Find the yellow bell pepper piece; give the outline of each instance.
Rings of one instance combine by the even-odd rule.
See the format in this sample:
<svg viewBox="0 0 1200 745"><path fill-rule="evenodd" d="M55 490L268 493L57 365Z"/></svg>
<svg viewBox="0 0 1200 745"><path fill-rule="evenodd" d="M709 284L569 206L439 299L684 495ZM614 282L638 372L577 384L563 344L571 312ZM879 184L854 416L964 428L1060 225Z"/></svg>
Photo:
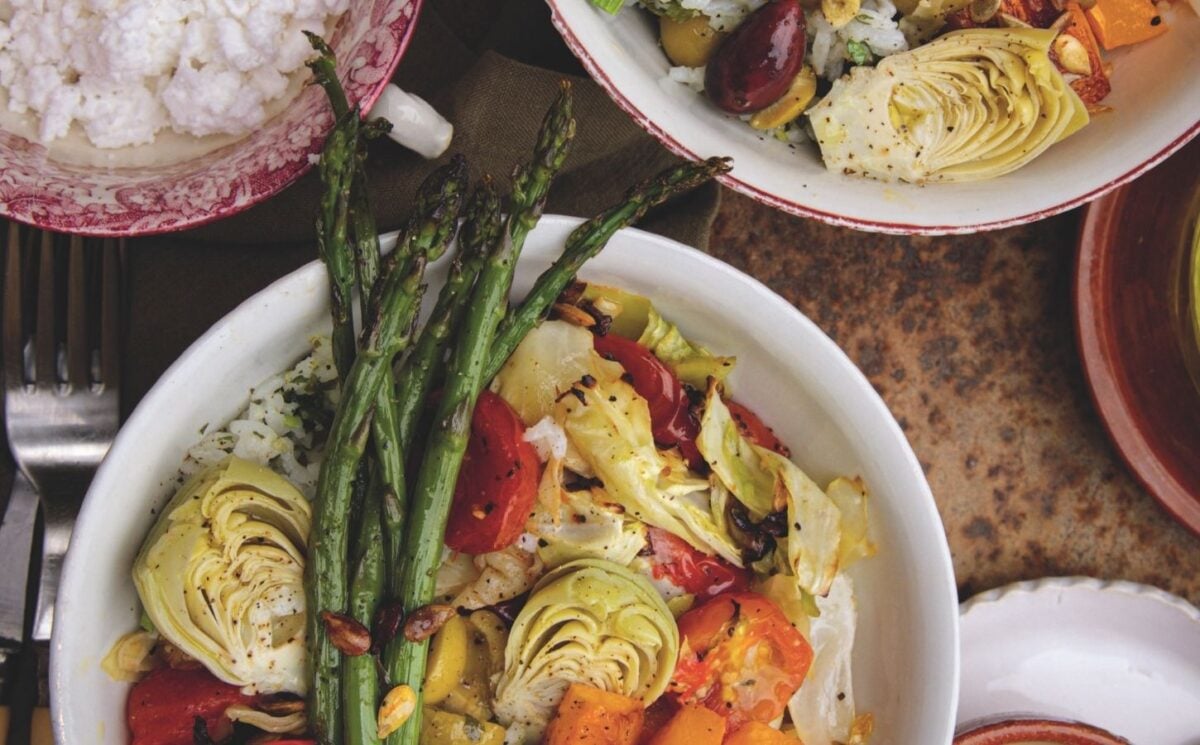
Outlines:
<svg viewBox="0 0 1200 745"><path fill-rule="evenodd" d="M434 636L431 642L423 691L423 704L431 706L440 704L462 681L468 665L469 632L466 621L456 614L448 620Z"/></svg>

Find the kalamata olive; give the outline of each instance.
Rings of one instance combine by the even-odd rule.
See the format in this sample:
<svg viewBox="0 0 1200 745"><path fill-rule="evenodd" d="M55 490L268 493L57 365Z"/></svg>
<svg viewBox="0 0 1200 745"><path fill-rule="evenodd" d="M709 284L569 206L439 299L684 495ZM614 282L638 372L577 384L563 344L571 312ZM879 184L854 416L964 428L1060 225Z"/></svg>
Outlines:
<svg viewBox="0 0 1200 745"><path fill-rule="evenodd" d="M765 108L785 94L803 64L806 44L805 23L803 9L797 0L773 0L752 13L722 42L708 63L705 81L705 91L718 108L733 113L744 113Z"/></svg>

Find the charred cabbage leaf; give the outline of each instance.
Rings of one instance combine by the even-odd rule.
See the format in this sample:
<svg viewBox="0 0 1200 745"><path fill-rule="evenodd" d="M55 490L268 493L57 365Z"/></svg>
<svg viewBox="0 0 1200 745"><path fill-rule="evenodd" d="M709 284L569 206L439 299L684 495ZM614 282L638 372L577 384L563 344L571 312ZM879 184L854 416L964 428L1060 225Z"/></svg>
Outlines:
<svg viewBox="0 0 1200 745"><path fill-rule="evenodd" d="M599 373L586 385L575 385L572 394L561 397L556 417L588 468L603 483L606 501L620 505L630 517L671 532L705 553L717 554L741 566L740 552L730 536L720 528L711 511L708 482L688 473L686 466L670 451L660 451L655 447L647 402L619 377L603 377Z"/></svg>
<svg viewBox="0 0 1200 745"><path fill-rule="evenodd" d="M673 672L679 646L678 630L671 612L646 579L617 564L599 559L583 559L568 563L548 573L536 586L513 624L505 651L505 668L496 687L495 711L501 723L508 725L516 743L538 741L569 684L580 683L642 700L647 706L664 692Z"/></svg>
<svg viewBox="0 0 1200 745"><path fill-rule="evenodd" d="M838 172L855 173L886 181L973 181L1002 175L1025 165L1048 148L1088 124L1087 109L1048 56L1054 31L1037 29L979 28L952 32L915 49L886 57L875 67L858 67L834 84L828 95L809 114L827 169Z"/></svg>
<svg viewBox="0 0 1200 745"><path fill-rule="evenodd" d="M227 683L241 686L246 693L306 692L303 572L311 516L309 503L294 486L273 471L233 456L194 476L173 496L147 537L133 567L133 579L146 612L161 635Z"/></svg>
<svg viewBox="0 0 1200 745"><path fill-rule="evenodd" d="M855 705L852 685L851 658L856 630L857 612L851 580L843 572L833 582L827 596L815 599L819 614L809 619L807 637L813 649L814 657L806 679L788 703L790 717L802 742L814 745L830 743L852 742L852 728L855 724Z"/></svg>
<svg viewBox="0 0 1200 745"><path fill-rule="evenodd" d="M607 376L619 376L621 372L620 364L604 360L595 353L592 334L587 330L562 321L546 321L529 332L494 379L493 390L512 406L527 427L531 427L554 412L556 401L585 375L594 374L599 367Z"/></svg>
<svg viewBox="0 0 1200 745"><path fill-rule="evenodd" d="M803 590L813 595L825 595L839 568L839 549L842 539L842 516L837 504L803 471L784 456L754 444L741 435L716 386L711 384L707 395L697 445L720 483L759 520L771 512L787 508L786 566Z"/></svg>
<svg viewBox="0 0 1200 745"><path fill-rule="evenodd" d="M558 504L539 504L526 527L529 532L537 538L537 552L547 567L552 568L579 558L595 558L604 559L624 566L629 564L646 545L645 525L625 517L624 510L605 502L606 494L602 489L571 491L559 488L557 498Z"/></svg>
<svg viewBox="0 0 1200 745"><path fill-rule="evenodd" d="M648 349L683 382L699 390L704 390L710 377L721 383L734 368L735 358L714 355L704 348L686 339L676 325L662 317L647 298L618 288L589 284L583 297L613 311L613 322L610 332L636 341Z"/></svg>

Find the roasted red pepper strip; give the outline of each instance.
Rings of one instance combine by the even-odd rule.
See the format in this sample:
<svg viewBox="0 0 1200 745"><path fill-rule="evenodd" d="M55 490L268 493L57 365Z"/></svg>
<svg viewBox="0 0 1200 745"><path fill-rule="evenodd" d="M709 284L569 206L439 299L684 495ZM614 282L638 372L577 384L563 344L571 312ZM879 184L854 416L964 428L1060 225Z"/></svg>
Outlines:
<svg viewBox="0 0 1200 745"><path fill-rule="evenodd" d="M484 390L478 398L472 419L471 434L457 482L445 537L446 546L456 551L477 554L500 550L515 542L520 535L536 498L539 475L539 462L533 446L523 440L524 426L517 414L499 395Z"/></svg>
<svg viewBox="0 0 1200 745"><path fill-rule="evenodd" d="M756 414L746 407L736 402L729 400L724 401L741 435L757 445L763 447L790 458L791 454L790 450Z"/></svg>
<svg viewBox="0 0 1200 745"><path fill-rule="evenodd" d="M257 698L243 694L237 687L221 681L203 668L183 670L164 667L150 673L132 687L127 702L127 723L132 734L132 745L193 745L193 734L196 718L202 718L211 737L218 741L230 733L232 724L223 712L234 704L253 705Z"/></svg>
<svg viewBox="0 0 1200 745"><path fill-rule="evenodd" d="M669 532L656 527L648 527L647 532L651 554L648 558L651 564L654 577L667 579L678 587L701 598L712 597L726 591L743 591L749 588L751 573L747 570L739 568L719 557L705 554Z"/></svg>
<svg viewBox="0 0 1200 745"><path fill-rule="evenodd" d="M702 468L703 459L694 443L699 432L699 426L690 411L690 401L682 385L673 373L648 349L636 342L611 334L595 337L594 345L597 352L607 359L614 360L624 367L636 392L648 401L653 435L656 442L663 447L677 446L692 468Z"/></svg>

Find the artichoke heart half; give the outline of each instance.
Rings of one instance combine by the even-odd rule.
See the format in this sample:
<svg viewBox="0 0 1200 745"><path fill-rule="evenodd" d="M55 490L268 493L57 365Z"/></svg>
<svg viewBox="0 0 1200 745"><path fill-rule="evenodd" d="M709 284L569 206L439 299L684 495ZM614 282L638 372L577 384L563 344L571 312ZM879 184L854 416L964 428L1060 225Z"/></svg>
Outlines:
<svg viewBox="0 0 1200 745"><path fill-rule="evenodd" d="M914 182L978 180L1002 175L1023 166L1050 146L1088 124L1086 107L1047 56L1055 32L1041 29L983 28L951 32L924 46L885 58L875 68L859 67L835 83L829 94L809 114L827 169L882 179Z"/></svg>
<svg viewBox="0 0 1200 745"><path fill-rule="evenodd" d="M678 628L665 603L646 579L613 562L597 559L582 559L567 563L547 574L536 586L515 621L505 651L505 668L497 684L495 710L500 721L516 734L517 742L538 741L570 683L580 683L639 699L647 705L663 693L673 673L679 645Z"/></svg>
<svg viewBox="0 0 1200 745"><path fill-rule="evenodd" d="M297 489L272 470L232 457L192 477L169 502L145 541L133 567L133 579L144 608L161 635L226 682L243 687L245 693L306 692L303 572L311 515L309 503Z"/></svg>

